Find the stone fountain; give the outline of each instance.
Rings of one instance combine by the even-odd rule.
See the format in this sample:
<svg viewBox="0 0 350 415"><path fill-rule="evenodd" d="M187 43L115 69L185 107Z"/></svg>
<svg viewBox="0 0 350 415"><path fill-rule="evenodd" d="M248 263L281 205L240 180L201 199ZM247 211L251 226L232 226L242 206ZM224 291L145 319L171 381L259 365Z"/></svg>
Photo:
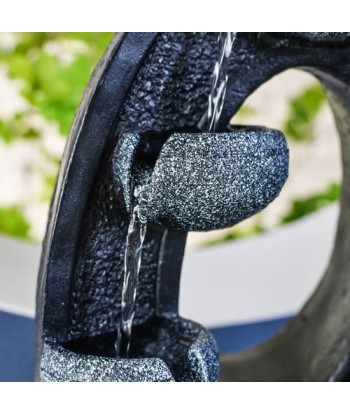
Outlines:
<svg viewBox="0 0 350 415"><path fill-rule="evenodd" d="M115 35L89 82L77 113L68 139L51 205L50 214L42 255L37 294L37 352L36 379L42 381L216 381L220 378L226 381L346 381L350 374L350 263L347 258L350 247L350 119L350 35L346 33L237 33L227 63L227 86L215 132L202 131L197 125L206 112L212 74L218 54L217 33L126 33ZM199 324L180 317L178 313L179 284L187 232L212 230L231 226L263 209L278 195L288 175L288 149L282 132L263 127L230 125L230 120L251 93L276 74L295 66L314 75L323 85L333 109L341 141L343 156L343 189L338 231L330 264L320 285L303 309L273 338L264 344L243 352L219 357L213 336ZM137 290L132 316L132 333L127 355L116 355L115 347L122 312L125 254L135 200L135 189L139 186L146 188L147 208L137 220L147 225L138 272Z"/></svg>

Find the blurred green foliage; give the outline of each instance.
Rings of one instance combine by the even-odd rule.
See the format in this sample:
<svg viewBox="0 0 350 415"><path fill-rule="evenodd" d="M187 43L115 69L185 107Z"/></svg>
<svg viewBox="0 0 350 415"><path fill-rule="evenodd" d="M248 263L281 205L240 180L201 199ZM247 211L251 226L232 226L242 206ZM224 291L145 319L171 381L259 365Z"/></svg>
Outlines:
<svg viewBox="0 0 350 415"><path fill-rule="evenodd" d="M266 229L259 224L256 224L244 230L242 229L238 229L234 227L229 229L225 234L218 238L206 241L203 245L203 247L207 247L216 245L219 243L223 243L243 238L255 235L260 234L266 231Z"/></svg>
<svg viewBox="0 0 350 415"><path fill-rule="evenodd" d="M19 140L36 140L42 138L42 134L33 123L33 115L37 114L49 121L56 123L64 139L67 135L88 80L94 67L102 55L112 37L113 33L81 33L77 32L63 33L45 33L41 32L31 33L15 33L15 46L9 48L0 42L0 65L6 69L8 76L20 83L20 92L28 104L26 109L15 113L10 118L0 119L0 140L9 145ZM23 206L13 206L9 207L0 207L0 232L28 239L30 227L23 214ZM41 168L43 189L40 196L42 199L49 200L52 194L59 163L59 159L48 152L42 147L46 167Z"/></svg>
<svg viewBox="0 0 350 415"><path fill-rule="evenodd" d="M15 113L11 118L4 120L0 119L0 137L5 143L10 144L15 140L19 138L24 139L35 139L41 137L41 133L33 126L31 125L27 118L28 112L24 111Z"/></svg>
<svg viewBox="0 0 350 415"><path fill-rule="evenodd" d="M314 84L306 89L299 95L292 99L290 103L289 115L282 129L289 138L296 141L301 141L313 139L313 132L315 119L326 99L320 84Z"/></svg>
<svg viewBox="0 0 350 415"><path fill-rule="evenodd" d="M67 135L80 100L93 68L103 53L111 38L113 33L17 33L17 43L14 50L0 49L0 63L5 65L11 78L20 80L22 84L21 91L22 96L47 120L57 122L61 133ZM73 50L71 59L66 60L58 53L52 53L52 50L62 50L61 55L64 55L64 48ZM6 128L4 133L0 130L0 134L8 143L11 134L6 133Z"/></svg>
<svg viewBox="0 0 350 415"><path fill-rule="evenodd" d="M323 207L338 200L340 196L340 185L335 183L329 186L325 191L311 196L306 198L294 200L291 205L289 212L281 219L281 224L285 224L294 221L314 212Z"/></svg>
<svg viewBox="0 0 350 415"><path fill-rule="evenodd" d="M0 207L0 230L2 233L17 237L24 238L28 238L30 228L29 224L25 218L20 208L16 206L9 207Z"/></svg>

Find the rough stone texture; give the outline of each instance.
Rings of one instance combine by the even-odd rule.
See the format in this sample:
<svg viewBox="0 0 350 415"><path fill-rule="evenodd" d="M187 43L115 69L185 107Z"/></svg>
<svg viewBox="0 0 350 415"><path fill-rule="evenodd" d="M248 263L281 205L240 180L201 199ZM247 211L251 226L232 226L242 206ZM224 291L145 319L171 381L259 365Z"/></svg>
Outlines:
<svg viewBox="0 0 350 415"><path fill-rule="evenodd" d="M43 349L40 380L43 382L140 382L170 382L174 380L169 369L161 359L155 358L126 359L79 354L70 351L59 345L45 344Z"/></svg>
<svg viewBox="0 0 350 415"><path fill-rule="evenodd" d="M219 364L217 347L211 334L199 324L181 318L173 319L158 318L144 325L135 328L133 347L130 358L126 359L115 357L114 344L115 333L111 333L101 339L88 339L63 346L45 343L41 362L40 381L119 381L123 382L148 381L156 382L160 381L197 382L217 381L219 376Z"/></svg>
<svg viewBox="0 0 350 415"><path fill-rule="evenodd" d="M153 171L148 166L144 168L148 177L144 179L148 184L148 222L179 230L200 230L204 231L223 228L233 225L253 215L265 207L278 195L288 176L289 155L286 140L281 132L256 127L223 133L173 133L161 149ZM137 146L142 140L141 135L128 133L121 137L114 154L114 179L117 186L122 187L126 207L130 212L134 165Z"/></svg>
<svg viewBox="0 0 350 415"><path fill-rule="evenodd" d="M109 171L102 172L103 182L97 184L94 190L94 197L92 206L84 220L83 231L85 235L80 246L79 259L76 265L77 276L72 295L71 326L70 339L84 336L91 336L114 330L118 327L123 275L125 245L128 225L128 218L121 215L122 207L114 192L114 183ZM141 268L140 272L135 321L138 324L154 313L157 266L157 247L160 243L160 235L153 232L150 226L144 243Z"/></svg>
<svg viewBox="0 0 350 415"><path fill-rule="evenodd" d="M162 33L138 75L119 115L118 131L131 131L135 132L175 130L185 126L195 126L205 112L210 85L210 78L216 55L216 33ZM114 330L118 326L122 285L123 259L128 220L121 189L116 188L111 173L114 167L110 156L108 153L102 162L90 196L82 226L71 296L72 300L69 334L70 339L82 336L92 336ZM155 284L158 262L157 251L161 235L149 229L145 241L136 306L135 323L140 324L154 315Z"/></svg>
<svg viewBox="0 0 350 415"><path fill-rule="evenodd" d="M215 382L219 379L220 365L218 358L218 350L214 339L212 336L208 336L203 332L201 332L196 341L189 349L187 363L182 373L183 375L183 381L192 382ZM198 376L200 372L199 373L198 367L202 368L201 376Z"/></svg>
<svg viewBox="0 0 350 415"><path fill-rule="evenodd" d="M125 206L129 213L130 213L132 201L132 175L136 154L137 148L140 138L139 134L126 133L121 136L113 154L113 174L114 182L118 189L122 189L122 196Z"/></svg>
<svg viewBox="0 0 350 415"><path fill-rule="evenodd" d="M214 339L210 332L197 323L192 321L180 318L169 319L161 318L157 318L150 321L143 326L137 327L134 333L134 348L133 355L137 354L144 357L156 356L162 359L168 366L176 381L194 381L198 382L217 381L219 376L219 364L217 347Z"/></svg>
<svg viewBox="0 0 350 415"><path fill-rule="evenodd" d="M196 126L207 108L207 99L211 83L211 77L215 61L218 53L217 46L217 33L200 33L166 32L160 34L153 52L141 70L136 81L129 94L119 117L119 131L144 132L150 130L159 131L179 129L188 126Z"/></svg>
<svg viewBox="0 0 350 415"><path fill-rule="evenodd" d="M271 33L272 36L277 36L286 39L298 40L303 42L308 41L315 43L315 42L320 43L341 43L350 42L350 32L293 32L287 33L283 33Z"/></svg>
<svg viewBox="0 0 350 415"><path fill-rule="evenodd" d="M288 176L288 166L289 156L286 141L282 133L275 130L250 128L227 133L173 134L164 145L155 166L149 187L148 212L148 221L182 230L199 230L203 231L224 228L235 224L262 210L279 194Z"/></svg>

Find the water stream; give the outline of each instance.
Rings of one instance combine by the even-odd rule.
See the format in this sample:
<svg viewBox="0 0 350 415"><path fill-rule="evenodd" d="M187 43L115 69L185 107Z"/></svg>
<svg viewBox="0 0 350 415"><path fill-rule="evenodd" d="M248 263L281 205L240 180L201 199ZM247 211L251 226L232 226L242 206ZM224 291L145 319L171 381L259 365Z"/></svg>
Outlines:
<svg viewBox="0 0 350 415"><path fill-rule="evenodd" d="M134 203L132 207L132 213L128 229L124 259L124 278L123 282L121 306L120 325L115 343L115 347L117 356L128 357L129 355L132 327L134 317L138 282L141 263L142 250L147 228L145 210L147 209L146 194L146 185L135 187L134 196Z"/></svg>
<svg viewBox="0 0 350 415"><path fill-rule="evenodd" d="M135 312L137 290L141 261L142 250L147 228L147 185L142 185L135 188L133 201L132 212L126 242L124 261L124 275L122 293L120 323L117 336L115 343L115 348L117 356L125 357L129 356L132 328ZM215 132L222 111L226 90L228 78L228 65L229 59L236 34L232 32L221 32L218 38L218 45L219 53L214 68L210 93L208 99L208 109L199 124L199 128L211 132Z"/></svg>
<svg viewBox="0 0 350 415"><path fill-rule="evenodd" d="M206 112L203 116L198 126L200 130L211 132L215 132L223 107L227 87L228 77L228 71L229 59L232 51L232 47L236 38L236 32L221 32L218 37L218 47L219 51L217 61L215 62L212 79L211 89L208 98L208 108Z"/></svg>

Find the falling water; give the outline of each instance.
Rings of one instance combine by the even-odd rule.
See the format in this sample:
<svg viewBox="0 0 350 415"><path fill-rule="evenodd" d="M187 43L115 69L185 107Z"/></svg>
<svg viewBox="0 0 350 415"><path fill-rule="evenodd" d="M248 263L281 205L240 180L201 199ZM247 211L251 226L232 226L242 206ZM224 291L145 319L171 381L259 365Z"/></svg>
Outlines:
<svg viewBox="0 0 350 415"><path fill-rule="evenodd" d="M132 208L132 213L127 235L124 262L124 276L122 292L121 309L120 325L115 345L117 356L128 357L129 353L132 327L135 313L135 307L137 290L143 244L145 237L147 226L146 220L147 216L145 211L147 207L146 196L146 185L135 187L134 196L135 203Z"/></svg>
<svg viewBox="0 0 350 415"><path fill-rule="evenodd" d="M212 76L212 80L211 89L208 98L208 108L201 120L198 126L200 130L205 130L209 132L215 132L223 107L227 87L228 75L228 69L229 59L236 36L236 32L221 32L218 37L218 43L219 51L218 58L215 64Z"/></svg>
<svg viewBox="0 0 350 415"><path fill-rule="evenodd" d="M147 216L146 210L147 208L146 185L135 187L134 196L134 203L132 209L132 213L128 230L124 260L124 276L122 293L120 325L115 343L115 347L117 356L128 357L130 348L131 334L135 310L135 305L143 244L145 237L147 226L146 220ZM219 55L214 67L212 78L211 90L208 99L208 109L202 118L199 124L199 129L205 129L209 132L215 132L223 107L227 85L228 77L228 65L233 43L236 37L236 33L230 32L220 32L218 39Z"/></svg>

